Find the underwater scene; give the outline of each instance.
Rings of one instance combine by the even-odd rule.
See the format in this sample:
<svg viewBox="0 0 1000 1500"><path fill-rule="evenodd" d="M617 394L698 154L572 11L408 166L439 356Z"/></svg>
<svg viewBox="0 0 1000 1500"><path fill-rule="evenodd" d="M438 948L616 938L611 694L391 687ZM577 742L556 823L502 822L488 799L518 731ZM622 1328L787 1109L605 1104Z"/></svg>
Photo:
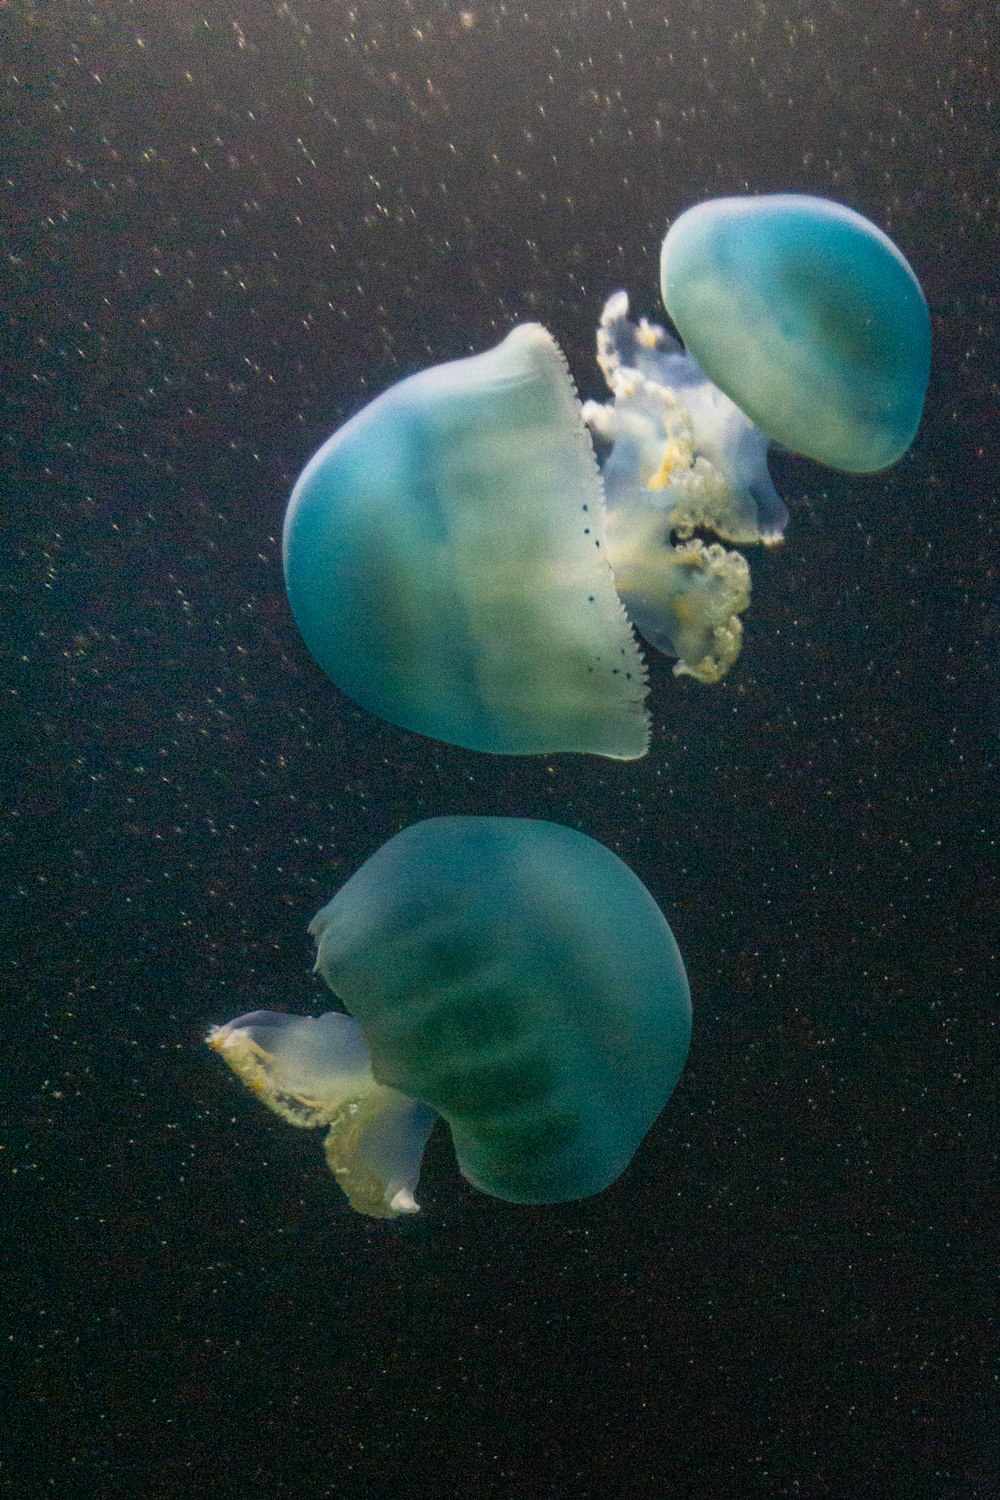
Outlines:
<svg viewBox="0 0 1000 1500"><path fill-rule="evenodd" d="M0 9L4 65L3 647L7 735L0 853L6 878L3 1169L8 1322L0 1493L18 1497L370 1497L1000 1500L997 1008L1000 1001L1000 569L996 6L946 0L453 4L446 0L12 0Z"/></svg>

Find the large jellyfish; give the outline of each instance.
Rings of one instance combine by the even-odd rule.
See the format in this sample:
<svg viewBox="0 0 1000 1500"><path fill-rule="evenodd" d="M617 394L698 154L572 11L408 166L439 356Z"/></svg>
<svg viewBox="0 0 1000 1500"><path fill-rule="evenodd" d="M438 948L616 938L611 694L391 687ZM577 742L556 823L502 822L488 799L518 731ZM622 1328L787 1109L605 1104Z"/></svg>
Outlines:
<svg viewBox="0 0 1000 1500"><path fill-rule="evenodd" d="M521 325L492 351L423 371L390 388L333 435L306 466L292 493L284 529L284 568L292 610L310 652L341 690L388 721L470 748L507 753L586 751L631 760L648 748L645 669L629 621L655 646L678 659L674 670L708 682L721 679L738 655L751 582L745 558L720 543L777 542L788 517L766 470L770 439L846 469L880 467L906 449L918 421L930 350L926 306L912 272L890 241L860 216L821 200L785 197L707 203L679 218L663 246L663 293L689 347L686 353L653 324L629 324L624 293L608 301L599 329L599 357L614 399L581 409L564 359L551 335L538 324ZM594 441L607 453L602 482Z"/></svg>
<svg viewBox="0 0 1000 1500"><path fill-rule="evenodd" d="M643 884L616 855L587 836L545 821L448 816L421 822L396 835L362 866L312 922L319 972L348 1011L309 1018L258 1010L212 1030L207 1040L251 1089L280 1116L300 1126L326 1128L326 1159L354 1209L379 1218L413 1212L422 1151L438 1114L450 1128L460 1169L470 1183L487 1194L520 1204L568 1201L597 1193L619 1178L669 1097L684 1067L690 1036L690 1000L684 965L667 922Z"/></svg>
<svg viewBox="0 0 1000 1500"><path fill-rule="evenodd" d="M284 524L284 565L290 603L305 642L322 668L345 693L388 721L467 748L517 753L580 749L626 759L644 755L648 742L645 671L603 548L604 524L602 484L565 359L547 330L534 324L517 327L495 350L420 372L387 390L338 431L314 456L295 485Z"/></svg>

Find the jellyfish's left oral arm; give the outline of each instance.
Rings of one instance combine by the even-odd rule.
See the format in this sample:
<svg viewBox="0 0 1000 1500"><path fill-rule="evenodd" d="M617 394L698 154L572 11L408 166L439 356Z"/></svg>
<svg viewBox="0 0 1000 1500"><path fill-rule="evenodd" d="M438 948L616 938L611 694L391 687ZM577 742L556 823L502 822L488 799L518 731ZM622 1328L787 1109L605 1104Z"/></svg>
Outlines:
<svg viewBox="0 0 1000 1500"><path fill-rule="evenodd" d="M415 1198L424 1148L438 1113L420 1101L387 1086L374 1083L363 1097L345 1102L344 1108L331 1121L325 1144L326 1161L355 1211L377 1218L391 1218L420 1211Z"/></svg>
<svg viewBox="0 0 1000 1500"><path fill-rule="evenodd" d="M380 1219L419 1211L415 1197L423 1151L437 1115L429 1106L373 1079L368 1049L357 1021L334 1011L313 1019L259 1010L212 1029L206 1040L246 1085L272 1110L288 1122L304 1128L326 1127L325 1152L328 1164L354 1210Z"/></svg>

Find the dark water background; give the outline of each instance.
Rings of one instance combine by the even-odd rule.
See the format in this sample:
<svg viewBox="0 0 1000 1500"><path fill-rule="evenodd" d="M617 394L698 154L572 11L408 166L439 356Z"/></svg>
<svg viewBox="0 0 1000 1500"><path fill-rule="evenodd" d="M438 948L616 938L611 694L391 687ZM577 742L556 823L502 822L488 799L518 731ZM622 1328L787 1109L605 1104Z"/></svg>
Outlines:
<svg viewBox="0 0 1000 1500"><path fill-rule="evenodd" d="M996 1333L998 557L997 444L997 5L934 1L610 4L167 0L3 3L6 369L3 381L4 981L4 1493L14 1496L812 1497L959 1500L1000 1496ZM654 748L643 762L482 758L381 725L338 695L307 658L285 606L277 543L289 483L321 438L377 390L415 368L492 344L518 319L541 318L563 343L583 395L601 395L592 331L605 294L626 285L637 311L657 315L656 255L666 222L693 200L777 188L822 192L869 214L900 242L928 292L937 344L926 418L913 451L888 474L846 478L786 456L773 469L794 514L784 549L753 561L755 589L743 657L724 686L708 690L653 664ZM265 1115L199 1043L207 1025L256 1006L317 1005L306 921L358 863L407 822L448 811L549 816L600 837L633 865L665 909L689 964L695 1037L683 1083L626 1177L599 1199L558 1208L518 1210L467 1190L439 1132L424 1166L421 1219L391 1228L348 1213L314 1140Z"/></svg>

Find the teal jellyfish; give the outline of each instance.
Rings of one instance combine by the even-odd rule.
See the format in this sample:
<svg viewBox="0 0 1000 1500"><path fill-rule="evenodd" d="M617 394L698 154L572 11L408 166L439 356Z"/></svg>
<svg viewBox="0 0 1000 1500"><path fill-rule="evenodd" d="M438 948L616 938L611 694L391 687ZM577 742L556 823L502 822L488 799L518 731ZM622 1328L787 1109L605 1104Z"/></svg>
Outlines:
<svg viewBox="0 0 1000 1500"><path fill-rule="evenodd" d="M848 472L875 472L895 462L908 450L919 424L929 374L931 337L928 309L917 278L896 244L863 216L837 203L802 195L713 199L687 210L674 222L661 247L661 287L664 303L688 349L708 376L767 436L812 459Z"/></svg>
<svg viewBox="0 0 1000 1500"><path fill-rule="evenodd" d="M478 750L519 753L581 750L627 759L644 755L648 743L645 667L618 597L603 543L603 496L597 464L564 358L550 335L540 325L522 325L491 351L420 372L382 394L331 437L308 464L294 487L285 520L283 550L288 597L302 636L319 665L346 694L382 718L439 739Z"/></svg>
<svg viewBox="0 0 1000 1500"><path fill-rule="evenodd" d="M461 1172L473 1186L493 1196L520 1204L563 1202L597 1193L619 1178L673 1091L683 1069L690 1037L690 998L684 966L668 924L646 888L620 859L591 838L550 822L485 817L445 817L417 823L391 839L364 864L311 923L319 972L350 1014L330 1012L313 1019L260 1010L213 1029L207 1040L251 1089L280 1116L300 1126L326 1127L326 1159L355 1210L378 1218L413 1212L422 1151L437 1116L449 1126Z"/></svg>
<svg viewBox="0 0 1000 1500"><path fill-rule="evenodd" d="M614 399L584 406L586 424L606 455L602 471L606 494L606 549L627 615L646 640L676 660L675 673L715 682L729 670L742 648L741 620L750 599L750 571L743 554L722 545L780 542L788 516L768 472L767 453L772 440L845 471L876 470L896 460L909 446L919 421L929 371L930 331L926 302L913 272L892 242L859 214L825 200L783 194L769 198L713 200L682 213L664 240L660 267L664 302L686 343L686 350L655 324L628 321L628 297L620 291L606 303L598 334L598 359Z"/></svg>

